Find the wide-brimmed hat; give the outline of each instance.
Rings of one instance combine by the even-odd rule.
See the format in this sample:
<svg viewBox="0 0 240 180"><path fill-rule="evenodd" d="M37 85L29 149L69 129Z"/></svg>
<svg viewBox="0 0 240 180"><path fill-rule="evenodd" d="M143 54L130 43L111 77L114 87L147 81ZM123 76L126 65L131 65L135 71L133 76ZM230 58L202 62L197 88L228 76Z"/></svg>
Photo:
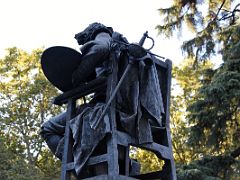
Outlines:
<svg viewBox="0 0 240 180"><path fill-rule="evenodd" d="M44 74L51 83L60 90L64 92L65 92L72 89L73 88L72 79L72 75L73 71L77 68L81 60L82 54L77 51L73 49L68 47L59 46L55 46L49 48L44 51L41 57L41 64Z"/></svg>

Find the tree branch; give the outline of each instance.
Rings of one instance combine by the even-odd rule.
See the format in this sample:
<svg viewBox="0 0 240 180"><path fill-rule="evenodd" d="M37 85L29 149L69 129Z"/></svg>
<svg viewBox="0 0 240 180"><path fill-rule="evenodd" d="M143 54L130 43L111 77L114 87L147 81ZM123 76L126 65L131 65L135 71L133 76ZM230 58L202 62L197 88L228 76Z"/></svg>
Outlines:
<svg viewBox="0 0 240 180"><path fill-rule="evenodd" d="M228 12L222 16L222 17L217 20L220 21L225 20L231 18L232 18L231 23L229 24L234 24L236 19L235 17L235 13L238 12L240 12L240 9L237 8L240 6L240 2L239 5L238 3L232 11L231 11L223 9L222 10L226 12ZM217 17L220 11L220 8L218 12L218 13L216 17Z"/></svg>
<svg viewBox="0 0 240 180"><path fill-rule="evenodd" d="M223 1L220 7L217 12L216 16L215 16L214 20L216 20L219 14L222 9L223 5L225 4L226 0L223 0Z"/></svg>
<svg viewBox="0 0 240 180"><path fill-rule="evenodd" d="M239 147L232 152L231 153L230 155L234 158L238 157L240 154L240 147Z"/></svg>

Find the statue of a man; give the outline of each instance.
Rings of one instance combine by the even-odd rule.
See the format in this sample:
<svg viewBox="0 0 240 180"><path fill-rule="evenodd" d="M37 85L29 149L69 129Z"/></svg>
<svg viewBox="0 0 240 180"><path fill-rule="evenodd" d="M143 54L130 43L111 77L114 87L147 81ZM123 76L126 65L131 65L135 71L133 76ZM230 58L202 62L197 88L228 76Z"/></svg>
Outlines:
<svg viewBox="0 0 240 180"><path fill-rule="evenodd" d="M80 84L89 81L94 73L96 77L103 76L107 76L108 72L107 66L113 43L117 44L118 50L113 53L121 52L121 56L117 56L119 65L119 72L123 72L130 59L134 61L131 67L131 74L127 75L124 80L124 85L120 87L116 98L117 104L116 108L118 115L118 123L125 132L138 140L139 144L153 142L150 125L161 126L161 117L164 111L159 82L156 68L153 63L145 63L153 60L150 54L146 53L138 57L137 53L131 53L131 49L128 49L128 42L121 34L114 32L112 28L99 23L92 23L83 31L75 35L75 37L81 47L82 56L79 65L72 73L72 83L74 88ZM92 128L101 113L106 106L106 90L102 88L101 92L96 92L93 98L90 102L82 105L77 108L76 117L70 121L70 127L72 131L74 143L73 153L75 164L75 170L78 176L83 167L94 150L100 141L104 138L106 134L111 132L109 124L105 118L99 123L97 129ZM42 126L41 131L41 135L53 153L60 159L62 158L63 148L63 140L66 123L66 113L63 113L45 122ZM138 50L134 48L134 52Z"/></svg>
<svg viewBox="0 0 240 180"><path fill-rule="evenodd" d="M110 50L110 46L113 32L113 30L111 27L107 27L102 24L98 23L93 23L88 26L85 30L75 35L76 40L77 40L79 45L83 45L80 49L83 55L80 64L77 69L73 72L72 78L73 82L73 85L76 86L85 81L86 81L86 78L90 76L93 71L96 70L97 77L103 74L106 69L105 68L103 62L107 60L109 55Z"/></svg>
<svg viewBox="0 0 240 180"><path fill-rule="evenodd" d="M107 68L105 66L104 61L108 60L110 49L110 43L112 38L113 30L111 27L107 27L100 23L91 23L86 29L79 33L75 35L75 39L77 40L79 45L83 45L81 47L82 57L79 65L76 69L72 74L72 82L74 87L89 80L90 76L95 72L96 76L105 76L107 72ZM41 128L41 135L53 153L60 159L62 158L62 154L63 148L62 146L65 129L66 119L66 112L52 118L44 123ZM105 91L103 88L102 92L97 92L93 99L88 103L81 106L77 108L77 114L87 107L92 107L98 102L105 102Z"/></svg>

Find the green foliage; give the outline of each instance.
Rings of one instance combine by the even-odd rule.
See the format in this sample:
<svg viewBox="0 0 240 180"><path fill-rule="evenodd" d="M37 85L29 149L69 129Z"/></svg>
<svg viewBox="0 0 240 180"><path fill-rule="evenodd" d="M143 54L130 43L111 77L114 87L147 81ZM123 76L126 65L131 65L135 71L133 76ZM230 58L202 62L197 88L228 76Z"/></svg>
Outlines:
<svg viewBox="0 0 240 180"><path fill-rule="evenodd" d="M239 178L239 166L240 122L240 90L240 55L240 27L239 20L240 4L231 0L215 0L207 1L185 0L174 0L171 7L164 9L159 9L160 14L165 17L163 24L156 27L160 33L170 37L175 33L180 34L184 26L191 31L193 38L183 42L182 47L183 52L186 53L188 58L193 59L193 63L188 64L185 69L181 70L177 68L173 68L174 77L179 85L183 94L172 95L171 119L172 125L173 145L176 162L181 164L178 167L178 179L235 179ZM219 61L223 61L222 65L216 69L208 68L204 69L200 62L211 59L216 54L223 56ZM191 81L194 76L196 81ZM195 70L189 71L192 67ZM203 158L197 161L201 157Z"/></svg>
<svg viewBox="0 0 240 180"><path fill-rule="evenodd" d="M45 179L46 180L56 180L60 179L61 171L61 161L60 161L54 157L53 156L52 152L47 149L44 149L41 153L41 155L38 160L36 166L43 172Z"/></svg>
<svg viewBox="0 0 240 180"><path fill-rule="evenodd" d="M230 179L232 174L230 167L235 163L236 163L236 161L233 157L229 156L206 156L200 160L196 160L186 165L179 165L177 168L178 179L183 180L199 179L200 180L204 179L205 180L211 180L209 179L216 180L220 180L222 176L225 179Z"/></svg>
<svg viewBox="0 0 240 180"><path fill-rule="evenodd" d="M137 160L141 165L140 173L144 174L148 173L162 170L163 164L164 166L164 161L159 159L153 152L149 151L139 148L133 147L132 145L131 150L130 157L133 159Z"/></svg>
<svg viewBox="0 0 240 180"><path fill-rule="evenodd" d="M12 159L11 169L15 171L11 172L16 175L16 179L23 179L23 177L30 179L39 179L40 177L36 178L34 169L36 169L42 173L45 171L44 168L56 172L54 169L55 164L47 163L45 165L49 167L44 167L39 161L44 159L48 162L53 160L53 156L45 156L46 151L42 140L39 135L40 127L44 120L59 112L60 109L52 106L50 102L52 97L56 96L58 92L46 79L41 71L40 62L40 57L43 50L41 49L33 50L30 54L15 47L7 49L7 55L2 59L0 59L0 80L1 78L0 87L1 90L0 97L1 102L0 107L0 120L1 131L5 137L4 142L5 146L9 152L14 153L14 157ZM24 173L22 178L18 172L18 170Z"/></svg>
<svg viewBox="0 0 240 180"><path fill-rule="evenodd" d="M25 159L22 157L15 154L16 153L7 148L4 137L3 138L1 133L0 140L0 179L9 180L30 180L37 179L42 180L44 179L44 175L38 168L27 163Z"/></svg>
<svg viewBox="0 0 240 180"><path fill-rule="evenodd" d="M160 33L170 37L176 32L179 34L181 31L183 26L186 25L191 32L195 35L195 37L183 43L182 48L183 52L186 52L188 57L195 57L197 63L197 60L205 60L209 58L213 55L218 51L222 52L231 42L231 39L234 38L233 32L231 26L238 24L237 20L239 17L240 8L240 4L234 4L234 0L213 0L205 2L206 1L188 0L174 0L172 6L168 8L163 9L159 9L160 15L164 16L164 24L156 26L156 28ZM215 46L217 42L219 45Z"/></svg>
<svg viewBox="0 0 240 180"><path fill-rule="evenodd" d="M196 149L191 147L187 146L187 143L190 131L189 130L189 125L186 120L186 116L187 114L186 109L189 105L195 101L195 96L198 90L202 86L201 82L203 75L205 71L211 69L213 65L208 61L204 63L199 63L197 69L192 68L194 61L193 59L185 59L181 65L177 67L174 65L172 73L174 79L176 80L172 87L171 106L170 108L171 112L170 116L171 120L171 126L172 142L175 160L177 164L187 163L198 157L202 150L198 154Z"/></svg>
<svg viewBox="0 0 240 180"><path fill-rule="evenodd" d="M218 150L221 151L222 149L227 150L232 150L240 143L239 138L235 137L239 135L240 127L239 125L240 121L240 115L239 111L240 105L240 58L239 54L240 48L240 44L238 43L232 47L235 50L231 50L232 54L213 75L210 82L205 83L200 90L196 97L197 101L192 104L188 109L191 112L188 117L190 123L194 125L191 128L191 134L190 143L201 146L206 145L213 148L214 151Z"/></svg>
<svg viewBox="0 0 240 180"><path fill-rule="evenodd" d="M172 95L171 113L172 133L174 154L177 167L178 179L237 179L240 175L239 168L240 164L239 160L239 146L240 142L239 138L240 126L239 128L240 119L239 106L240 98L239 100L240 81L239 77L240 73L239 43L235 43L229 51L231 52L220 68L214 70L210 68L198 65L198 69L193 69L191 63L184 68L173 68L173 74L181 88L183 94ZM232 151L238 150L234 157ZM200 156L204 156L201 160L197 160ZM195 76L195 82L191 81ZM186 113L185 106L188 110Z"/></svg>
<svg viewBox="0 0 240 180"><path fill-rule="evenodd" d="M239 176L239 161L234 159L239 155L239 151L235 157L232 152L239 147L239 88L239 60L233 52L231 56L237 59L227 60L219 69L215 70L211 69L212 65L208 62L204 63L199 63L197 69L192 68L193 60L186 60L179 66L173 68L173 76L177 83L173 85L171 101L171 121L172 139L175 161L177 168L178 179L234 179ZM238 54L237 47L233 47ZM220 123L225 123L228 125L224 126ZM196 160L200 157L204 157L200 160ZM211 155L218 154L218 156L209 156ZM186 113L186 107L189 110ZM218 85L222 88L217 88Z"/></svg>

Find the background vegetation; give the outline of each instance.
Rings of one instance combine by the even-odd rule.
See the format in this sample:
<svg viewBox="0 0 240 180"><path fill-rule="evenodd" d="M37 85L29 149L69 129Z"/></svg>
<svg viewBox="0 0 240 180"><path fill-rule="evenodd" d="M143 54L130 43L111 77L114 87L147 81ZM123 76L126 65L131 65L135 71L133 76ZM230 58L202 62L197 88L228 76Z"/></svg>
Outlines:
<svg viewBox="0 0 240 180"><path fill-rule="evenodd" d="M181 38L184 27L192 32L192 39L184 42L181 47L185 58L179 66L173 68L173 79L171 105L171 126L173 147L178 179L240 179L240 164L239 160L240 150L240 34L240 4L232 0L174 0L171 7L159 10L160 16L164 18L164 23L156 26L160 35L170 38L177 35ZM59 179L60 172L60 162L53 157L38 134L42 122L60 111L57 107L50 107L50 101L58 92L46 80L41 70L39 60L43 49L37 49L29 53L14 47L8 49L5 57L0 60L0 102L0 179L27 179ZM142 171L146 172L158 169L161 164L151 153L139 150L135 157L144 164ZM219 66L214 66L213 60L218 62Z"/></svg>

